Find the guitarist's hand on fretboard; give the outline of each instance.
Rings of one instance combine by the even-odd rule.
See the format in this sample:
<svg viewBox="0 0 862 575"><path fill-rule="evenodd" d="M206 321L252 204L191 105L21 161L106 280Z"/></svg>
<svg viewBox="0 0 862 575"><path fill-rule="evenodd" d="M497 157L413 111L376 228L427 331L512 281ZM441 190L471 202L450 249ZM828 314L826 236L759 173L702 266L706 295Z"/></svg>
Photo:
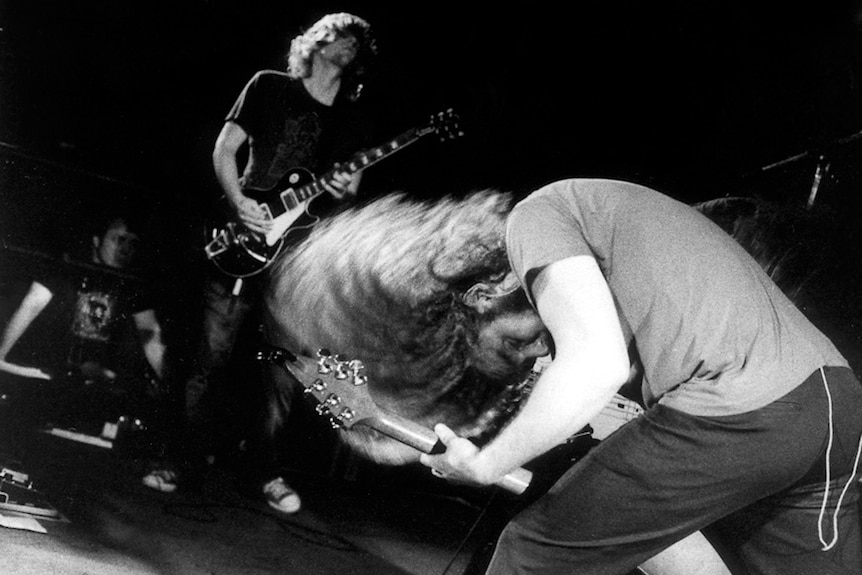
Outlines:
<svg viewBox="0 0 862 575"><path fill-rule="evenodd" d="M282 348L267 345L259 351L258 358L281 366L304 386L305 392L317 401L316 412L329 418L332 425L340 429L350 429L357 424L368 426L389 437L414 448L425 454L440 454L450 446L456 449L450 456L456 457L477 447L467 440L458 437L444 426L438 426L438 433L412 421L378 407L367 391L368 378L364 373L364 366L360 360L344 358L321 348L317 354L317 360L304 356L298 356ZM497 485L515 494L524 493L530 484L532 473L520 467L493 482ZM458 476L445 476L460 480ZM442 429L444 435L438 435Z"/></svg>
<svg viewBox="0 0 862 575"><path fill-rule="evenodd" d="M343 199L348 195L354 195L357 193L361 172L358 172L352 175L346 172L337 171L338 164L336 170L332 174L332 178L323 182L323 187L334 197L339 200Z"/></svg>

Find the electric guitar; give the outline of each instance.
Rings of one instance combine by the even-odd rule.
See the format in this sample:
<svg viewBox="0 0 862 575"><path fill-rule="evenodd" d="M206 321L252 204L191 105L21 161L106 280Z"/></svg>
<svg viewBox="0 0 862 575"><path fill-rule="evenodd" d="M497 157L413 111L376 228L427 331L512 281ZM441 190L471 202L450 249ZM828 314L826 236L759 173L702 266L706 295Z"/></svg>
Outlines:
<svg viewBox="0 0 862 575"><path fill-rule="evenodd" d="M445 451L445 447L432 430L391 412L385 411L375 404L367 389L367 377L363 372L363 363L358 360L349 360L333 355L325 349L319 350L316 358L295 355L287 350L273 346L258 352L258 359L276 364L283 368L302 384L306 393L317 402L316 410L320 415L328 417L334 428L350 429L355 425L365 425L424 453L441 453ZM519 468L504 477L497 485L517 495L524 493L530 485L532 474L529 470Z"/></svg>
<svg viewBox="0 0 862 575"><path fill-rule="evenodd" d="M590 421L586 433L599 442L624 425L642 415L644 411L640 404L616 392L611 401L603 407L602 411ZM537 359L526 381L527 386L532 387L551 362L551 356L544 356ZM573 438L583 435L585 432L578 432Z"/></svg>
<svg viewBox="0 0 862 575"><path fill-rule="evenodd" d="M267 213L272 222L272 228L265 234L253 232L240 223L229 219L206 227L205 254L221 271L233 277L242 278L253 276L265 270L274 260L284 246L294 243L322 219L309 211L310 203L326 191L325 184L333 182L337 173L352 175L374 164L429 134L437 134L442 141L464 135L459 126L459 119L451 108L432 116L426 125L410 129L384 144L358 153L346 162L316 179L308 170L300 168L290 169L274 188L265 192L246 191ZM288 237L294 232L295 238Z"/></svg>

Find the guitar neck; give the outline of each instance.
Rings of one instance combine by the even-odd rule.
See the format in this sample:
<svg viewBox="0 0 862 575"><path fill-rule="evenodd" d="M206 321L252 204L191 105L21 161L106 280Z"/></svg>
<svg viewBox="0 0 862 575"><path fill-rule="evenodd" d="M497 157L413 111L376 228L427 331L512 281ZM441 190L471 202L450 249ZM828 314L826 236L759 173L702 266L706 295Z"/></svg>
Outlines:
<svg viewBox="0 0 862 575"><path fill-rule="evenodd" d="M434 432L426 427L393 413L380 409L373 401L366 389L368 379L362 371L363 367L361 360L345 360L324 349L317 351L317 361L307 356L296 355L283 348L269 346L258 351L258 359L265 360L278 364L304 386L305 392L316 399L318 413L329 417L333 425L349 429L358 424L370 427L385 435L424 453L433 454L445 452L445 447ZM519 467L502 478L497 485L515 494L524 494L532 480L532 472Z"/></svg>
<svg viewBox="0 0 862 575"><path fill-rule="evenodd" d="M325 191L325 184L332 181L336 173L354 174L376 163L415 142L425 135L433 131L430 127L420 129L414 128L401 134L387 143L355 154L351 159L305 185L294 191L298 201L302 202L312 199Z"/></svg>
<svg viewBox="0 0 862 575"><path fill-rule="evenodd" d="M384 412L380 409L373 418L362 420L361 423L370 427L389 437L414 448L424 453L433 454L445 452L445 447L434 432L426 427L392 413ZM529 486L532 480L532 473L525 469L519 468L503 477L497 485L515 494L522 494Z"/></svg>

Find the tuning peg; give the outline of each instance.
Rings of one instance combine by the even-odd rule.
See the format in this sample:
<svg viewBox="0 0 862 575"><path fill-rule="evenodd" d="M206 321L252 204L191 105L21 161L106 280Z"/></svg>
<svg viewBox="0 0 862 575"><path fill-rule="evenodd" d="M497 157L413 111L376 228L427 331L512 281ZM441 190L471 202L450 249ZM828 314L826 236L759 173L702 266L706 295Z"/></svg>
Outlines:
<svg viewBox="0 0 862 575"><path fill-rule="evenodd" d="M337 422L338 427L348 426L355 416L355 413L349 408L345 408L335 417L334 424Z"/></svg>
<svg viewBox="0 0 862 575"><path fill-rule="evenodd" d="M364 364L361 360L356 359L348 361L348 365L353 377L352 382L354 386L363 385L367 383L368 379L361 371L365 368Z"/></svg>
<svg viewBox="0 0 862 575"><path fill-rule="evenodd" d="M324 392L327 386L326 383L322 380L318 378L314 380L311 385L305 388L304 393L307 394L311 394L316 392L319 393Z"/></svg>
<svg viewBox="0 0 862 575"><path fill-rule="evenodd" d="M325 398L324 403L331 407L336 407L341 403L341 399L336 393L331 393Z"/></svg>
<svg viewBox="0 0 862 575"><path fill-rule="evenodd" d="M349 376L348 369L350 368L350 364L343 356L339 355L334 359L336 359L335 368L335 379L342 380L347 379Z"/></svg>
<svg viewBox="0 0 862 575"><path fill-rule="evenodd" d="M329 374L332 370L330 361L331 359L331 353L326 349L320 349L317 353L318 360L317 365L317 369L319 374Z"/></svg>

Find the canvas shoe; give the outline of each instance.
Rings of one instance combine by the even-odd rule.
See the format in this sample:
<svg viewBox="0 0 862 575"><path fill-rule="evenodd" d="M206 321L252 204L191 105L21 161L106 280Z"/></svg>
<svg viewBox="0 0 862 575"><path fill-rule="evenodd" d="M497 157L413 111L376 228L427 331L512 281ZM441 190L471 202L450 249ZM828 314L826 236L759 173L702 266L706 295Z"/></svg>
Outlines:
<svg viewBox="0 0 862 575"><path fill-rule="evenodd" d="M280 476L264 484L262 490L267 504L274 509L285 514L290 514L298 512L301 506L301 501L299 496Z"/></svg>
<svg viewBox="0 0 862 575"><path fill-rule="evenodd" d="M177 490L178 484L178 475L175 471L168 469L154 469L142 478L143 485L155 490L165 493L171 493Z"/></svg>

